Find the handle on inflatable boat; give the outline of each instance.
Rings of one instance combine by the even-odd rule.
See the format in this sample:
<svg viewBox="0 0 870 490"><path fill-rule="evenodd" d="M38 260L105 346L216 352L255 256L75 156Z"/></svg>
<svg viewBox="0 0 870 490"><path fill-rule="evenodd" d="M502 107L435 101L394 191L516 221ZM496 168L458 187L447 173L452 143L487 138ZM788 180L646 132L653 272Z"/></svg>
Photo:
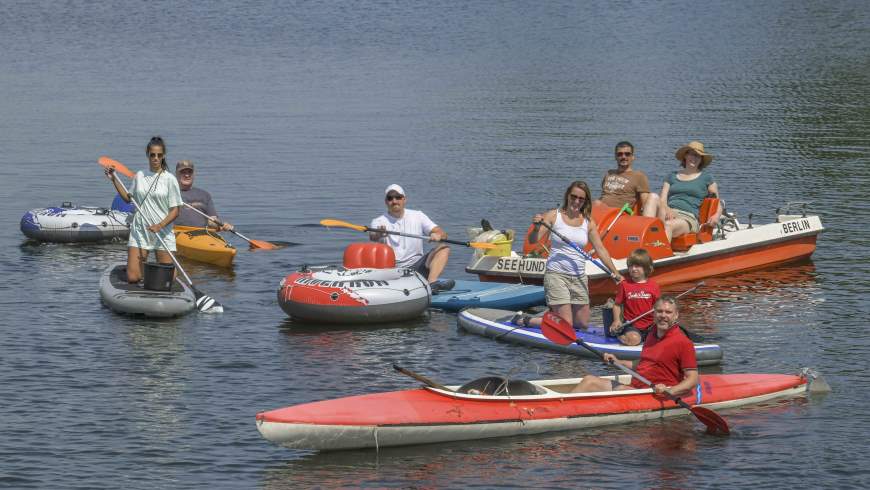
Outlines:
<svg viewBox="0 0 870 490"><path fill-rule="evenodd" d="M577 343L598 356L601 360L605 361L604 354L591 346L578 336L572 325L560 317L548 311L544 316L541 328L543 335L552 342L562 345L567 345L573 342ZM714 411L706 407L690 406L680 398L675 396L669 392L665 391L664 395L681 407L689 411L706 426L709 433L716 434L728 435L730 431L726 421ZM653 384L647 379L635 371L619 363L610 363L652 388Z"/></svg>
<svg viewBox="0 0 870 490"><path fill-rule="evenodd" d="M163 247L169 255L174 264L183 275L195 296L195 304L198 310L202 312L206 312L223 313L223 306L213 298L203 293L196 288L190 278L184 270L173 253L168 248L168 247L159 233L155 234ZM113 180L117 182L129 196L129 192L123 182L117 178L112 174ZM131 201L138 211L139 205L130 194Z"/></svg>
<svg viewBox="0 0 870 490"><path fill-rule="evenodd" d="M562 235L562 234L554 230L552 226L542 220L540 224L547 228L550 232L560 238L564 242L573 248L585 259L591 262L598 267L604 272L608 274L614 281L618 283L618 279L616 278L616 274L612 273L605 265L598 260L594 258L588 253L583 250L576 244Z"/></svg>
<svg viewBox="0 0 870 490"><path fill-rule="evenodd" d="M319 224L328 227L342 227L364 232L370 232L388 234L421 239L428 240L429 236L412 234L394 231L372 228L366 226L353 224L348 222L334 219L322 219ZM439 242L454 244L479 249L494 249L499 246L493 243L475 242L466 242L455 240L443 239Z"/></svg>
<svg viewBox="0 0 870 490"><path fill-rule="evenodd" d="M392 363L392 368L399 372L415 379L422 382L428 386L444 391L452 392L454 391L419 374L409 370L401 366L396 363Z"/></svg>

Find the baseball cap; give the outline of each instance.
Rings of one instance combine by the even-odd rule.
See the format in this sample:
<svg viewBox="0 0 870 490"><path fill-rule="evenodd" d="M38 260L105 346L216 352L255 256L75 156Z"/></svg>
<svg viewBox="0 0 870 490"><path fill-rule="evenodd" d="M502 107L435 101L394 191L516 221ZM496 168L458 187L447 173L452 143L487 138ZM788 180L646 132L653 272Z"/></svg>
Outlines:
<svg viewBox="0 0 870 490"><path fill-rule="evenodd" d="M192 161L188 160L182 160L177 162L176 168L176 172L181 171L179 170L187 169L194 170L194 164Z"/></svg>
<svg viewBox="0 0 870 490"><path fill-rule="evenodd" d="M406 196L405 192L403 188L397 184L391 184L391 185L387 187L385 191L385 195L387 195L392 191L393 191L403 196Z"/></svg>

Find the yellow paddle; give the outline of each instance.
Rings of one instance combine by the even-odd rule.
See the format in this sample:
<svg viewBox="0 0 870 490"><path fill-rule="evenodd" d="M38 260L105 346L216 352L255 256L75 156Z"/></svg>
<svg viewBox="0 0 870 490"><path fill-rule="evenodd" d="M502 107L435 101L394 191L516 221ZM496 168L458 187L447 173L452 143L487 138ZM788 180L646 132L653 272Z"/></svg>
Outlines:
<svg viewBox="0 0 870 490"><path fill-rule="evenodd" d="M99 164L105 168L109 168L113 169L117 172L130 178L134 178L134 173L121 163L106 156L100 156L97 160ZM232 233L247 241L251 249L257 249L274 250L285 247L287 245L276 244L261 240L257 240L251 239L234 230L228 230ZM184 205L208 219L212 219L201 211L186 203ZM218 221L216 222L220 225L223 225Z"/></svg>
<svg viewBox="0 0 870 490"><path fill-rule="evenodd" d="M379 233L396 235L408 237L428 240L429 236L412 234L394 231L372 228L366 226L353 224L348 222L332 219L322 219L319 224L328 227L341 227L353 229L358 231ZM496 244L480 242L464 242L455 240L443 239L441 242L465 246L480 249L494 249L498 247Z"/></svg>

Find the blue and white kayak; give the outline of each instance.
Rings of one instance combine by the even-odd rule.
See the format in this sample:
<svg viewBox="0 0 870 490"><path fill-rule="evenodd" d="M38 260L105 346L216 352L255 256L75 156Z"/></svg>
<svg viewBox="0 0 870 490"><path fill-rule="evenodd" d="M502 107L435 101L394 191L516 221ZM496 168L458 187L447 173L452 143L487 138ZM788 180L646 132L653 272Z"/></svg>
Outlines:
<svg viewBox="0 0 870 490"><path fill-rule="evenodd" d="M523 327L510 322L516 312L505 310L486 308L472 308L459 312L458 323L461 328L471 333L500 340L587 357L597 357L592 352L577 344L562 345L551 342L541 332L540 327ZM603 327L591 327L586 331L577 331L577 335L593 348L604 353L611 353L623 360L639 359L642 346L627 346L622 344L615 338L605 337ZM722 358L722 348L716 344L695 343L695 348L698 365L718 365Z"/></svg>
<svg viewBox="0 0 870 490"><path fill-rule="evenodd" d="M544 290L542 286L461 280L456 280L453 288L447 291L442 291L432 296L431 307L442 309L448 311L457 311L469 307L484 307L517 310L545 304Z"/></svg>

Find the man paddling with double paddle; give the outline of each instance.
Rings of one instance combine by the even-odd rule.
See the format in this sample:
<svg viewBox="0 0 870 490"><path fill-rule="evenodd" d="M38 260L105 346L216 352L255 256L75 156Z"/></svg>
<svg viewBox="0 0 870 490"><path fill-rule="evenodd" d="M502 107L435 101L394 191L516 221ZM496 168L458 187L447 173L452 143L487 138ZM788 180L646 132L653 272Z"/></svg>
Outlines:
<svg viewBox="0 0 870 490"><path fill-rule="evenodd" d="M640 358L635 369L639 375L649 380L655 393L659 394L668 393L679 396L693 389L698 383L699 377L695 350L691 341L677 325L678 315L677 299L672 296L664 295L655 302L654 323L644 343ZM617 382L587 374L572 392L595 392L619 390L641 389L649 387L638 379L633 379L630 385L624 385ZM633 369L633 361L619 361L613 354L603 353L603 360L609 364L620 364Z"/></svg>
<svg viewBox="0 0 870 490"><path fill-rule="evenodd" d="M422 242L419 238L375 232L369 232L370 240L387 244L395 251L397 266L416 270L428 279L433 293L449 290L456 284L453 280L438 280L448 261L450 250L446 244L440 243L424 254ZM415 235L427 235L430 242L439 242L447 238L447 233L424 213L418 210L406 209L406 194L403 188L395 183L385 189L385 202L388 212L372 220L370 228Z"/></svg>
<svg viewBox="0 0 870 490"><path fill-rule="evenodd" d="M179 226L200 227L214 226L223 231L231 231L235 228L228 222L219 222L216 209L210 193L200 188L193 186L195 166L191 160L181 160L176 163L176 175L179 185L183 202L189 206L181 208L179 215L174 224ZM209 215L212 219L205 219L201 214Z"/></svg>

